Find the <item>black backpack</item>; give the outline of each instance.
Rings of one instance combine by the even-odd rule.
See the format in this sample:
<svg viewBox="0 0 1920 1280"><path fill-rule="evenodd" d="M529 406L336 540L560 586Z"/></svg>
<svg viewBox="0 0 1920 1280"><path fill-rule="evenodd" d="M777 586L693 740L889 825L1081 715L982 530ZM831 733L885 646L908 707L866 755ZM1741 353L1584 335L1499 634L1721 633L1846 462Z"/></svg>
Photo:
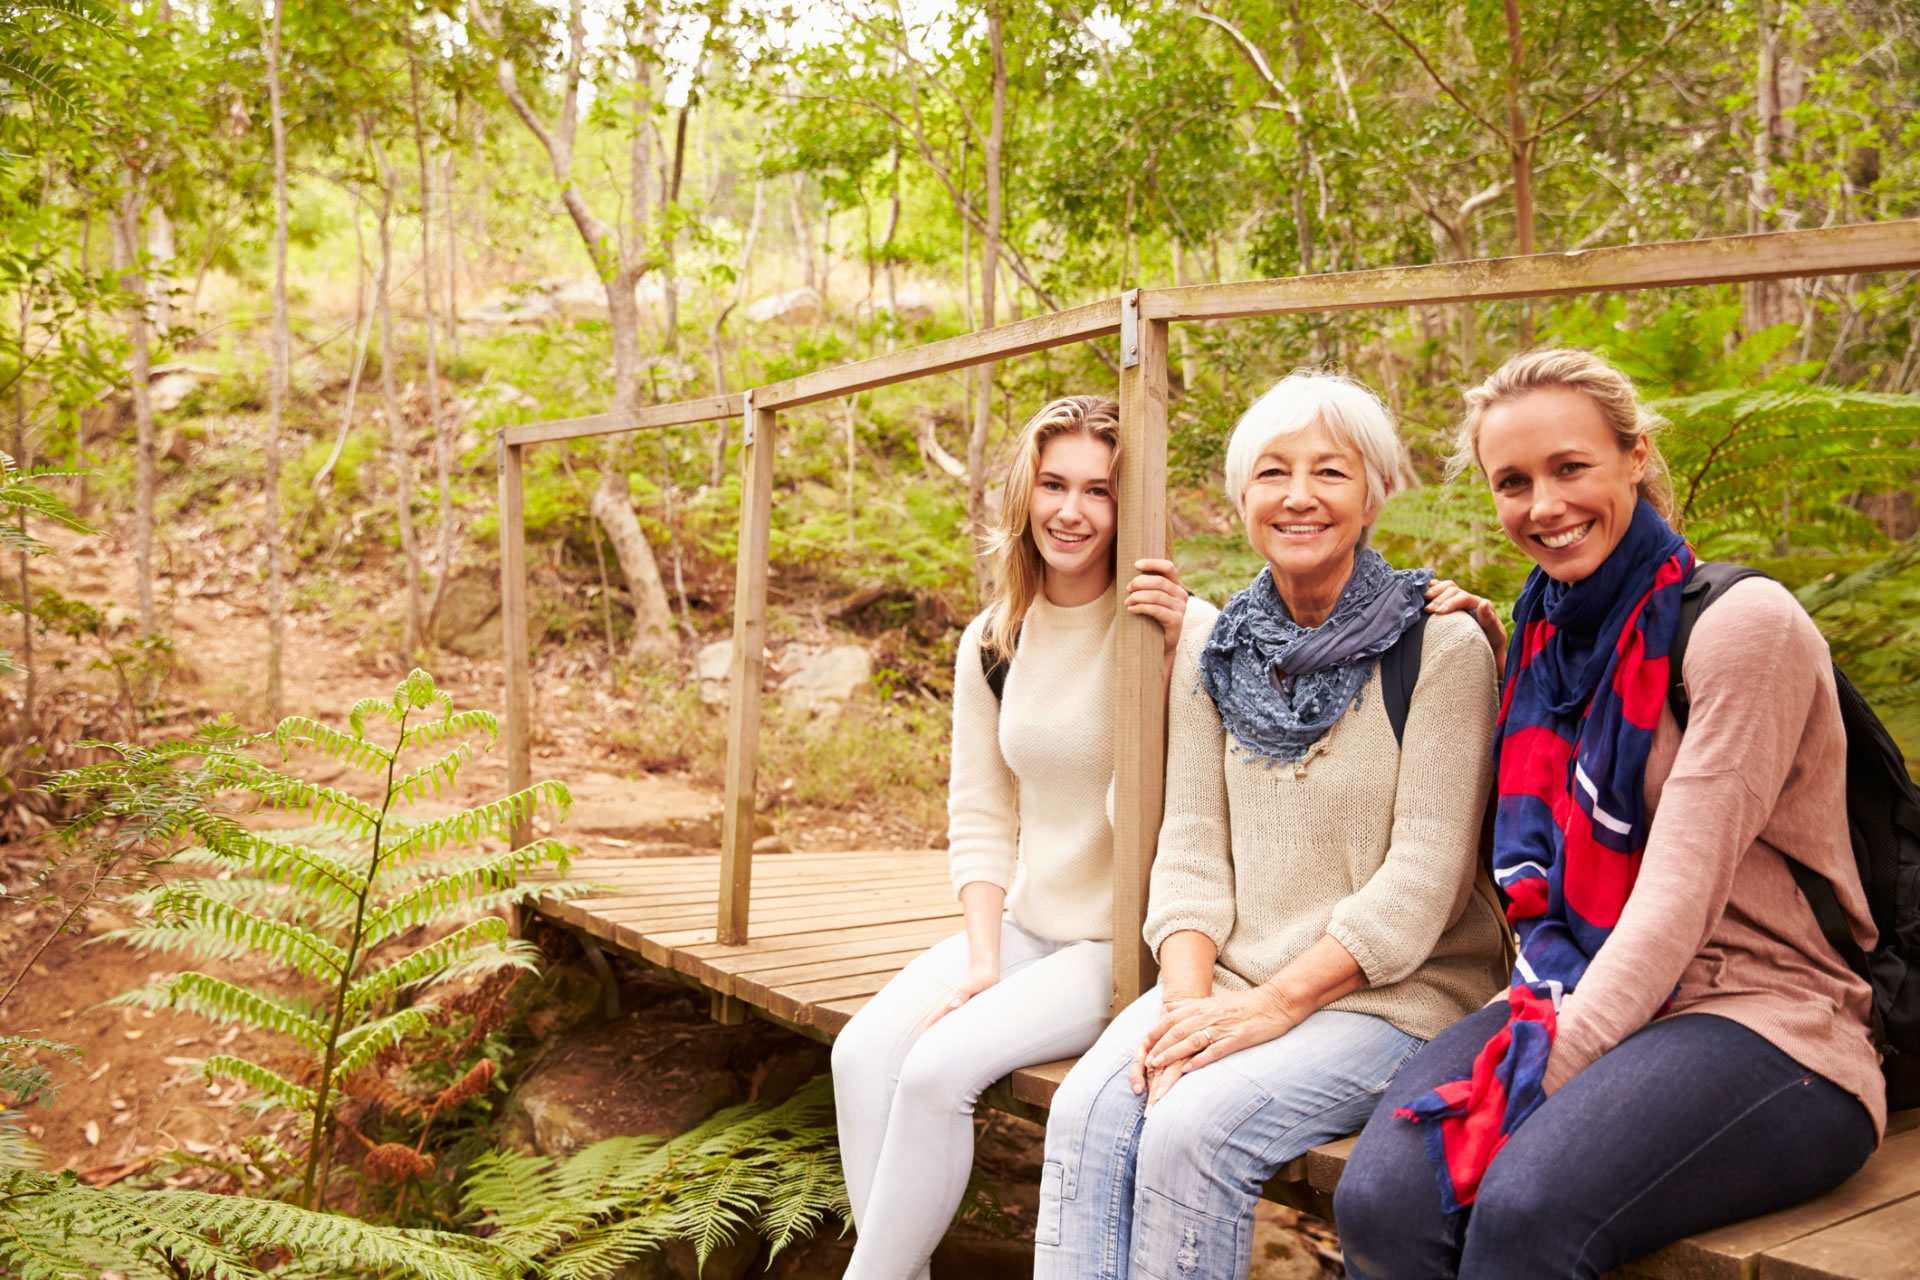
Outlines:
<svg viewBox="0 0 1920 1280"><path fill-rule="evenodd" d="M1872 1030L1881 1053L1890 1110L1920 1106L1920 795L1890 734L1846 675L1836 665L1834 675L1846 738L1846 791L1849 834L1856 863L1879 937L1871 955L1855 943L1829 881L1797 862L1788 862L1830 945L1873 991ZM1683 732L1690 706L1682 677L1682 660L1692 630L1702 611L1737 581L1766 574L1730 563L1699 563L1685 586L1678 629L1671 649L1668 701Z"/></svg>
<svg viewBox="0 0 1920 1280"><path fill-rule="evenodd" d="M1380 659L1385 709L1397 741L1402 740L1411 697L1419 676L1425 627L1430 615L1423 611L1414 623ZM979 653L984 677L997 702L1002 700L1011 658L993 653L983 645Z"/></svg>

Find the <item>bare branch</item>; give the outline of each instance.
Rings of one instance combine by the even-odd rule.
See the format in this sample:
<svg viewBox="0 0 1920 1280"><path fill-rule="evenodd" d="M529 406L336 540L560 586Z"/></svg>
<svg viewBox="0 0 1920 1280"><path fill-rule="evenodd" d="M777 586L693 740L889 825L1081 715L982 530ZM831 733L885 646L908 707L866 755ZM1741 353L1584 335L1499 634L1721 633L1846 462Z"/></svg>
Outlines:
<svg viewBox="0 0 1920 1280"><path fill-rule="evenodd" d="M1435 85L1473 119L1510 147L1514 144L1509 134L1490 121L1464 99L1431 63L1420 46L1402 31L1387 14L1365 0L1357 0L1359 7L1376 19L1398 41L1412 54Z"/></svg>
<svg viewBox="0 0 1920 1280"><path fill-rule="evenodd" d="M1654 56L1663 51L1678 37L1709 11L1711 4L1704 4L1684 20L1667 32L1660 42L1582 102L1549 124L1535 128L1530 135L1535 138L1542 137L1581 115L1609 94L1626 79L1644 67Z"/></svg>
<svg viewBox="0 0 1920 1280"><path fill-rule="evenodd" d="M1233 42L1266 85L1281 99L1280 108L1288 112L1296 125L1302 121L1302 111L1298 102L1274 72L1264 55L1251 39L1226 19L1194 6L1186 8L1188 15L1213 25L1225 33ZM1258 107L1269 107L1273 104L1257 103Z"/></svg>

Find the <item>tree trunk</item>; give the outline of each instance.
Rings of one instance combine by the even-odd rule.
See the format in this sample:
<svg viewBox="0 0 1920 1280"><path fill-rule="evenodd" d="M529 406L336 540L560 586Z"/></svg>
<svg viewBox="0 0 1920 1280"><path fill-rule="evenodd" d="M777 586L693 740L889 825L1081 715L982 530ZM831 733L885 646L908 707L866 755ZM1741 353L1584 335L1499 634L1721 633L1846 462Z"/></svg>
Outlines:
<svg viewBox="0 0 1920 1280"><path fill-rule="evenodd" d="M607 292L614 379L612 414L629 421L639 406L637 283L654 264L647 259L644 237L622 246L613 231L593 213L574 181L572 164L586 45L586 21L582 0L571 0L568 9L569 52L561 76L559 115L551 125L536 113L521 88L511 58L501 49L496 55L496 78L509 104L545 150L562 201ZM635 651L668 652L671 648L671 619L656 560L634 517L624 470L617 463L612 436L607 438L602 451L603 480L591 504L627 575L635 609ZM630 193L637 228L644 222L644 148L635 141L630 150ZM505 37L498 13L477 2L469 10L487 38L499 43ZM635 86L646 83L642 59L636 57Z"/></svg>
<svg viewBox="0 0 1920 1280"><path fill-rule="evenodd" d="M987 208L982 251L981 328L992 328L996 321L996 288L1003 222L1001 166L1005 132L1007 78L1001 14L997 5L988 8L988 24L992 61L992 113L984 160ZM978 545L983 545L987 533L985 502L985 456L992 420L993 364L983 364L977 371L975 412L968 448L968 516ZM989 579L986 558L976 555L976 586L984 594Z"/></svg>
<svg viewBox="0 0 1920 1280"><path fill-rule="evenodd" d="M431 185L420 103L418 63L409 40L408 49L411 116L415 143L420 193L421 258L427 392L438 486L438 531L435 582L426 615L426 637L430 642L452 572L454 522L451 494L451 442L447 439L449 427L442 410L438 386L431 234L432 224Z"/></svg>
<svg viewBox="0 0 1920 1280"><path fill-rule="evenodd" d="M20 666L23 674L22 731L19 740L28 741L35 718L36 686L33 656L33 601L29 569L30 556L24 548L18 554L20 582L20 602L22 629ZM26 445L27 415L25 395L26 343L32 320L31 293L23 287L20 291L19 361L20 371L14 383L16 413L14 451L14 465L23 472L31 470ZM27 514L24 507L19 510L19 530L23 537L28 533Z"/></svg>
<svg viewBox="0 0 1920 1280"><path fill-rule="evenodd" d="M814 262L810 226L804 213L801 191L801 176L796 173L790 177L788 188L790 211L796 246L802 260L805 286L810 289L817 289L818 285Z"/></svg>
<svg viewBox="0 0 1920 1280"><path fill-rule="evenodd" d="M150 329L145 301L147 293L140 267L142 208L141 183L134 177L112 218L116 264L133 273L126 281L127 293L136 300L128 313L130 352L130 393L136 426L136 511L134 555L137 597L142 635L158 634L154 595L153 556L156 475L155 428L150 389L151 367Z"/></svg>
<svg viewBox="0 0 1920 1280"><path fill-rule="evenodd" d="M671 622L671 607L652 551L634 515L626 472L610 445L603 451L601 479L591 498L591 511L607 534L628 585L637 624L630 652L636 658L660 658L671 654L674 647Z"/></svg>
<svg viewBox="0 0 1920 1280"><path fill-rule="evenodd" d="M1535 139L1528 135L1520 92L1525 72L1525 51L1518 0L1505 0L1504 5L1509 37L1510 62L1507 85L1508 141L1514 196L1517 253L1524 256L1535 252L1535 215L1532 181L1532 168ZM1530 304L1522 299L1517 314L1517 336L1521 346L1532 344L1533 328Z"/></svg>
<svg viewBox="0 0 1920 1280"><path fill-rule="evenodd" d="M445 166L444 192L446 209L446 315L450 358L457 363L459 359L459 326L457 288L458 257L456 236L455 197L456 172L454 140L457 136L458 112L456 108L453 132L450 137Z"/></svg>
<svg viewBox="0 0 1920 1280"><path fill-rule="evenodd" d="M285 626L284 597L279 540L280 516L280 439L290 376L290 323L286 285L289 216L285 125L281 87L282 23L284 0L274 0L268 48L268 83L273 145L275 219L273 301L273 365L271 381L269 427L265 453L265 507L263 515L268 577L268 610L267 699L270 719L277 722L283 714L282 659Z"/></svg>
<svg viewBox="0 0 1920 1280"><path fill-rule="evenodd" d="M156 204L149 209L146 240L149 264L145 272L150 305L151 327L164 335L171 326L172 289L174 281L171 268L176 256L176 245L173 225L164 207Z"/></svg>
<svg viewBox="0 0 1920 1280"><path fill-rule="evenodd" d="M600 521L627 581L636 623L631 652L636 657L661 657L671 653L674 647L670 607L656 559L633 512L628 481L616 436L603 438L600 464L602 476L591 501L591 513ZM639 310L631 268L622 266L608 285L609 331L615 354L614 414L629 416L639 408L638 346Z"/></svg>
<svg viewBox="0 0 1920 1280"><path fill-rule="evenodd" d="M414 482L406 422L394 382L395 351L391 304L392 241L391 222L395 180L384 151L372 142L368 132L369 146L374 153L382 185L382 202L379 214L380 263L377 280L377 307L381 333L381 392L395 474L397 519L406 574L406 607L400 658L404 664L413 662L423 646L424 607L421 590L422 564L412 513Z"/></svg>
<svg viewBox="0 0 1920 1280"><path fill-rule="evenodd" d="M1780 87L1780 10L1777 0L1759 0L1756 17L1758 56L1755 77L1755 120L1751 162L1748 168L1748 231L1756 233L1775 229L1773 171L1777 156L1777 145L1782 129L1782 105ZM1784 288L1781 281L1753 281L1745 285L1745 327L1750 334L1770 327L1782 321Z"/></svg>
<svg viewBox="0 0 1920 1280"><path fill-rule="evenodd" d="M743 301L749 286L749 268L765 210L765 177L756 177L750 221L743 240L739 264L735 277L732 297L716 314L711 326L710 337L715 392L725 397L728 393L722 334L724 324L729 315ZM724 480L725 459L730 433L730 420L722 418L715 425L709 477L710 486L717 489ZM756 170L764 161L768 139L764 135Z"/></svg>

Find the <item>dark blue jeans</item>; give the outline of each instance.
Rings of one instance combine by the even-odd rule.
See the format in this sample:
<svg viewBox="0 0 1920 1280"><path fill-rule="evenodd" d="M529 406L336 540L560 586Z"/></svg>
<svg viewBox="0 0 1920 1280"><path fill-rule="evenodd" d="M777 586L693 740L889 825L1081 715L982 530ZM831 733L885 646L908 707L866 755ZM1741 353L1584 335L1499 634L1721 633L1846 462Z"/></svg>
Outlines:
<svg viewBox="0 0 1920 1280"><path fill-rule="evenodd" d="M1836 1187L1863 1164L1877 1143L1870 1115L1858 1099L1801 1066L1757 1034L1725 1018L1699 1014L1672 1017L1645 1026L1569 1081L1526 1120L1492 1162L1473 1206L1454 1215L1443 1214L1421 1127L1393 1117L1394 1110L1442 1082L1466 1076L1471 1060L1508 1015L1504 1002L1472 1014L1435 1038L1396 1076L1363 1132L1336 1192L1335 1211L1348 1274L1359 1280L1592 1278L1677 1239L1802 1202Z"/></svg>

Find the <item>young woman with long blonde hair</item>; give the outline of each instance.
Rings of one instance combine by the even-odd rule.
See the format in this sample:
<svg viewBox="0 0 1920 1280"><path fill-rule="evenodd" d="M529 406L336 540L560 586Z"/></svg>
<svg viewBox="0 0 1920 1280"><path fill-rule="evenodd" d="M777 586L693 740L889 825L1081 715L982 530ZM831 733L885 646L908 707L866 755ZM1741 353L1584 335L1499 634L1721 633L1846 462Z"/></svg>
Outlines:
<svg viewBox="0 0 1920 1280"><path fill-rule="evenodd" d="M1097 1040L1110 1014L1112 939L1113 646L1118 616L1115 555L1118 407L1111 399L1075 395L1048 403L1027 423L1015 450L992 543L993 602L965 629L956 659L948 857L966 928L914 960L854 1017L833 1046L833 1070L842 1156L858 1238L847 1276L876 1280L907 1280L926 1275L930 1257L960 1204L973 1160L973 1106L982 1089L1011 1070L1081 1053ZM1169 664L1184 625L1207 625L1215 610L1187 594L1170 561L1140 561L1125 593L1125 609L1161 622Z"/></svg>

